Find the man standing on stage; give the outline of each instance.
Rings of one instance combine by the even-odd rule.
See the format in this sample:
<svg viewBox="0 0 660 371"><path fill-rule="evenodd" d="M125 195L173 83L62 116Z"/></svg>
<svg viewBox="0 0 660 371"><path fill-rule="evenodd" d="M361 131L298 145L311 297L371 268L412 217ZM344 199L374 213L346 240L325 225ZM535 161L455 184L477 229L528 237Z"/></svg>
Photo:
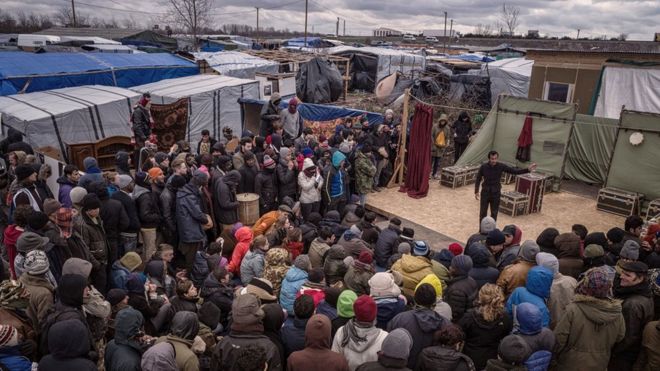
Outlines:
<svg viewBox="0 0 660 371"><path fill-rule="evenodd" d="M487 214L489 204L491 211L491 217L496 220L499 208L501 191L501 183L500 181L502 173L505 172L512 174L524 174L535 170L537 166L534 162L526 169L516 169L498 162L499 153L491 150L488 154L488 162L480 166L476 179L475 190L475 199L480 201L480 222ZM483 186L481 192L481 201L479 195L479 188L483 179Z"/></svg>

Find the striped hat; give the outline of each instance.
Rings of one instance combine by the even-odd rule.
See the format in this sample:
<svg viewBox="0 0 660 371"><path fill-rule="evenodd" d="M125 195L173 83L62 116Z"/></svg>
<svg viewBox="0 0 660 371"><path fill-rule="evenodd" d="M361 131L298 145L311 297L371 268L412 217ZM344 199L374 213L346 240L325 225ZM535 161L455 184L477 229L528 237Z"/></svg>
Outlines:
<svg viewBox="0 0 660 371"><path fill-rule="evenodd" d="M45 273L49 271L49 261L47 256L45 252L40 250L32 250L26 254L24 265L25 270L28 274L33 275L40 275Z"/></svg>

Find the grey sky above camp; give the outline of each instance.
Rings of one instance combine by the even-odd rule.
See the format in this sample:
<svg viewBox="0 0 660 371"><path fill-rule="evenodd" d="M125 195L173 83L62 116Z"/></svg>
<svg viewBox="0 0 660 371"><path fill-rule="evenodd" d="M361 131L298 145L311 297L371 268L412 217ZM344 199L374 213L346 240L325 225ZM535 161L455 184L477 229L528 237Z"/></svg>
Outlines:
<svg viewBox="0 0 660 371"><path fill-rule="evenodd" d="M309 31L334 34L337 17L346 19L346 34L370 35L372 30L379 27L388 27L407 32L420 32L425 29L442 29L444 25L443 11L448 11L448 17L455 20L455 30L463 33L472 32L477 24L490 24L495 30L503 1L493 0L415 0L401 1L379 0L309 0ZM526 33L529 29L539 30L541 35L575 37L579 27L581 37L615 37L623 33L631 40L652 40L660 17L660 8L657 1L627 0L614 1L604 0L508 0L507 4L520 7L520 23L516 33ZM260 26L302 31L304 22L304 0L214 0L213 21L217 26L224 24L234 23L255 25L256 21L256 7L260 7ZM135 1L131 0L82 0L76 7L77 13L109 19L113 17L120 22L124 19L131 18L143 27L162 22L162 14L148 15L140 12L164 13L167 9L168 0ZM71 2L68 0L3 0L3 10L14 12L54 13ZM343 21L340 25L340 33L343 29Z"/></svg>

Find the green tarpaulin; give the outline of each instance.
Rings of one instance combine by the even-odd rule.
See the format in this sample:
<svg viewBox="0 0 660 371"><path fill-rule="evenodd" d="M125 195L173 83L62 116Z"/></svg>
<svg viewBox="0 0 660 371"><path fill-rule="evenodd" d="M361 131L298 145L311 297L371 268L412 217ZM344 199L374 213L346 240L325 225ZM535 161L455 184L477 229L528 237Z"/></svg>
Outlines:
<svg viewBox="0 0 660 371"><path fill-rule="evenodd" d="M618 120L579 114L576 116L573 133L569 148L565 171L565 175L567 178L593 184L605 184L609 166L609 162L612 157L618 124Z"/></svg>

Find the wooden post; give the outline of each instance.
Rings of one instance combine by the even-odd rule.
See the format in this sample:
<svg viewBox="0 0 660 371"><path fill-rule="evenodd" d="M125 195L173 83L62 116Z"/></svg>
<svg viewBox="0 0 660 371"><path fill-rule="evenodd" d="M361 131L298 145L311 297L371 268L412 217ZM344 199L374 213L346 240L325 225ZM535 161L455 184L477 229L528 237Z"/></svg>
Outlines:
<svg viewBox="0 0 660 371"><path fill-rule="evenodd" d="M405 170L405 157L407 150L406 146L407 138L407 132L409 109L409 99L410 89L406 89L404 93L403 110L401 120L401 132L398 144L398 151L394 166L393 175L387 186L389 188L393 187L404 182Z"/></svg>

